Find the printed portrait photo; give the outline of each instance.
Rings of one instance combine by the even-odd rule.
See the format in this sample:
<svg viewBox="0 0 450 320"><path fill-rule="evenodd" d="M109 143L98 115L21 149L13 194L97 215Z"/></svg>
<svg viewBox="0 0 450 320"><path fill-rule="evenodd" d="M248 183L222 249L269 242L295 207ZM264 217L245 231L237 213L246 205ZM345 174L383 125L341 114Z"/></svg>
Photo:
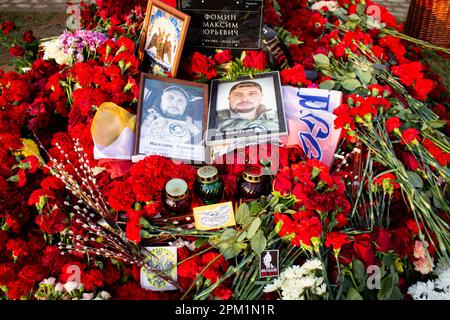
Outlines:
<svg viewBox="0 0 450 320"><path fill-rule="evenodd" d="M142 62L142 67L143 71L161 75L168 72L174 77L176 74L190 18L189 16L157 0L150 0L147 10L140 47L140 58Z"/></svg>
<svg viewBox="0 0 450 320"><path fill-rule="evenodd" d="M287 134L281 92L281 87L278 72L271 72L262 74L256 75L252 79L248 77L238 79L237 81L229 82L214 80L211 85L211 97L208 130L208 142L225 142L237 139L252 137L263 137L278 136Z"/></svg>
<svg viewBox="0 0 450 320"><path fill-rule="evenodd" d="M142 74L142 78L140 104L138 109L137 132L135 146L135 154L148 155L154 154L184 160L202 161L204 156L204 139L207 92L207 85L146 74Z"/></svg>

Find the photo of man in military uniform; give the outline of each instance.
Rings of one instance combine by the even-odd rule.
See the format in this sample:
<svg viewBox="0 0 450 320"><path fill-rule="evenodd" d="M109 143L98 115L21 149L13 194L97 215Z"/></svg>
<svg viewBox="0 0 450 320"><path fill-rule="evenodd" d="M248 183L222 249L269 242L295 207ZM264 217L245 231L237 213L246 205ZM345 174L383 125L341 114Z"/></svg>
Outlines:
<svg viewBox="0 0 450 320"><path fill-rule="evenodd" d="M145 140L149 139L182 144L195 144L195 137L201 133L201 129L197 126L189 115L185 115L190 98L187 92L181 86L168 86L162 93L159 105L151 105L146 109L141 127L141 140ZM197 142L201 141L201 136L198 140Z"/></svg>
<svg viewBox="0 0 450 320"><path fill-rule="evenodd" d="M279 129L278 118L271 114L272 108L269 108L262 103L263 95L263 90L260 84L254 81L244 81L236 84L230 89L228 97L229 105L227 109L217 111L217 117L218 123L217 130L223 132L235 131L243 132L247 131L258 132L262 132L275 131Z"/></svg>

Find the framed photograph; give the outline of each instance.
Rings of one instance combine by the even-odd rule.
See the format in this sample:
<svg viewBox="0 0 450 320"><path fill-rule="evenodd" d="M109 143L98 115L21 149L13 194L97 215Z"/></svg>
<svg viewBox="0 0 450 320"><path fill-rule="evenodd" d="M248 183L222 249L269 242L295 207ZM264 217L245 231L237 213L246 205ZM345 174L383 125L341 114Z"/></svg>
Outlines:
<svg viewBox="0 0 450 320"><path fill-rule="evenodd" d="M158 0L149 0L147 8L146 15L143 25L139 50L139 58L144 72L149 72L155 74L171 73L172 77L176 76L177 71L190 19L190 16Z"/></svg>
<svg viewBox="0 0 450 320"><path fill-rule="evenodd" d="M159 155L182 161L199 162L204 161L205 157L204 134L206 130L206 125L208 93L207 85L143 73L141 77L140 96L137 113L133 161L137 161L148 155Z"/></svg>
<svg viewBox="0 0 450 320"><path fill-rule="evenodd" d="M210 105L208 121L207 140L208 145L231 143L238 141L253 141L265 138L284 136L288 134L283 105L280 78L278 71L254 75L252 78L246 77L239 78L237 81L229 82L217 80L213 80L211 84Z"/></svg>

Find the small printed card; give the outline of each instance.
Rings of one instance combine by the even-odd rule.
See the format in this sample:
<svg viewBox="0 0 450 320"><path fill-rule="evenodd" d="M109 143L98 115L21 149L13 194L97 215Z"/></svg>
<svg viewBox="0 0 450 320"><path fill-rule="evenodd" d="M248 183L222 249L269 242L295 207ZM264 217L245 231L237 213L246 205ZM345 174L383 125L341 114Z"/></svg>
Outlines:
<svg viewBox="0 0 450 320"><path fill-rule="evenodd" d="M225 202L216 204L204 206L193 208L194 217L195 221L195 226L197 230L206 230L217 229L236 225L232 202Z"/></svg>
<svg viewBox="0 0 450 320"><path fill-rule="evenodd" d="M169 247L148 247L144 248L150 253L147 255L146 262L150 267L160 271L165 271L164 273L175 281L177 281L177 247L167 246ZM156 277L155 274L142 266L140 276L140 282L142 288L154 291L160 291L177 290L174 286L160 277Z"/></svg>
<svg viewBox="0 0 450 320"><path fill-rule="evenodd" d="M265 250L261 253L260 258L260 278L278 276L279 274L279 250Z"/></svg>

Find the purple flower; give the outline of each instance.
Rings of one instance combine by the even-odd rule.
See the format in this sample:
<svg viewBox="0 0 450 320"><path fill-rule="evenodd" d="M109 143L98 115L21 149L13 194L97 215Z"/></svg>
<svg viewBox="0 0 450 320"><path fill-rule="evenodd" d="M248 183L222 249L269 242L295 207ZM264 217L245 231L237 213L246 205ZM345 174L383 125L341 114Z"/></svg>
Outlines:
<svg viewBox="0 0 450 320"><path fill-rule="evenodd" d="M84 61L84 54L85 49L89 52L95 52L97 48L101 46L109 38L102 33L95 31L84 30L78 29L73 32L65 31L63 33L58 40L61 46L64 53L72 55L75 55L77 61Z"/></svg>

